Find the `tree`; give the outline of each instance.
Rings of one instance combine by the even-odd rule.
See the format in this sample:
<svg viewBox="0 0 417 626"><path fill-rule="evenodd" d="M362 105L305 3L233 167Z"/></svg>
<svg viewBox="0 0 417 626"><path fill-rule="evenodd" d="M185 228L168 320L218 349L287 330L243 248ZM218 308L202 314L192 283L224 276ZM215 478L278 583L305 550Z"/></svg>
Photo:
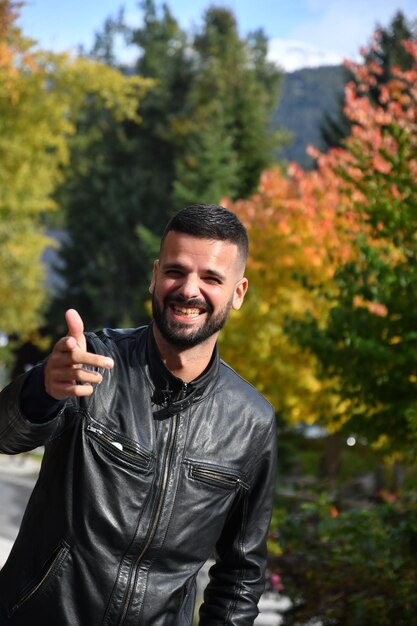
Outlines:
<svg viewBox="0 0 417 626"><path fill-rule="evenodd" d="M109 16L105 21L101 31L95 33L95 40L91 50L87 51L82 45L79 50L80 55L95 61L114 67L118 66L116 47L117 38L123 38L125 33L124 16L124 10L120 8L118 16L114 18Z"/></svg>
<svg viewBox="0 0 417 626"><path fill-rule="evenodd" d="M373 39L369 48L364 50L364 61L368 66L374 63L382 70L375 76L376 80L375 84L370 87L369 94L374 103L379 103L381 87L386 84L396 76L395 68L399 68L405 71L411 69L414 63L413 57L403 44L403 41L413 39L417 34L417 21L408 21L402 12L398 11L394 16L388 28L378 27L374 34Z"/></svg>
<svg viewBox="0 0 417 626"><path fill-rule="evenodd" d="M417 439L416 369L417 345L416 322L417 286L417 246L416 242L417 174L417 41L409 40L403 44L414 62L408 70L392 69L392 78L381 88L378 103L369 95L383 69L372 61L352 67L357 81L346 86L346 112L353 125L352 134L345 142L345 148L319 157L319 169L326 164L339 178L341 186L351 198L352 207L363 225L364 233L357 237L355 257L339 266L335 274L336 289L331 297L331 308L324 322L313 315L300 326L299 340L319 357L324 375L339 376L342 381L341 393L348 402L345 427L390 450L414 457Z"/></svg>
<svg viewBox="0 0 417 626"><path fill-rule="evenodd" d="M117 21L107 20L89 56L94 59L104 59L114 66L114 36L124 29L134 43L144 49L134 70L130 70L129 75L140 74L134 79L151 88L138 91L135 107L139 112L135 119L121 120L105 109L99 98L89 98L77 122L78 132L71 144L71 161L65 182L59 191L59 200L65 210L68 238L62 247L60 254L66 288L54 301L52 317L58 319L63 308L71 305L79 308L88 327L136 325L149 319L144 305L148 295L149 275L152 260L157 256L155 233L159 235L173 209L171 197L173 173L173 147L167 136L171 118L182 104L181 90L187 83L186 74L189 63L185 56L185 38L167 7L158 15L152 0L143 3L144 15L144 28L129 32L120 15Z"/></svg>
<svg viewBox="0 0 417 626"><path fill-rule="evenodd" d="M0 4L0 219L0 326L1 330L22 340L33 334L41 325L47 299L44 271L40 258L46 245L52 243L45 235L45 227L50 215L59 207L52 196L63 179L70 157L69 144L77 131L77 122L82 116L86 103L92 100L100 100L101 110L109 112L120 121L126 118L136 119L136 105L138 96L144 89L143 81L136 77L126 78L117 71L102 65L81 59L71 60L66 56L33 50L33 42L25 38L16 24L19 4L6 0Z"/></svg>
<svg viewBox="0 0 417 626"><path fill-rule="evenodd" d="M277 136L272 133L270 127L270 116L277 103L280 74L274 65L266 61L267 43L262 31L251 34L244 41L239 37L235 18L229 10L214 7L206 10L202 30L194 36L193 48L195 52L193 81L187 98L185 111L179 118L173 137L178 143L176 158L176 179L174 185L174 196L178 208L185 199L196 201L198 192L208 202L218 202L219 198L226 195L232 198L246 198L257 188L260 173L273 162L273 151L277 144Z"/></svg>
<svg viewBox="0 0 417 626"><path fill-rule="evenodd" d="M223 201L242 219L248 230L250 241L250 253L247 270L250 287L243 307L234 317L233 323L227 326L222 333L222 353L225 359L268 397L286 423L318 423L332 430L340 426L344 406L340 401L336 377L322 382L317 375L317 360L312 353L291 341L286 331L286 318L301 318L308 309L321 320L328 313L328 299L319 297L324 286L330 286L338 260L351 258L351 234L356 231L353 214L347 209L349 200L340 194L339 180L328 167L320 172L305 172L292 164L286 177L277 167L264 171L258 192L246 201ZM311 285L315 285L316 301L311 296Z"/></svg>
<svg viewBox="0 0 417 626"><path fill-rule="evenodd" d="M174 212L173 189L175 177L175 161L176 149L172 136L172 126L177 118L184 110L192 79L192 56L188 47L187 37L170 11L167 5L157 8L153 0L144 0L141 4L144 14L142 27L130 31L130 42L139 47L139 56L134 69L141 76L152 79L155 83L154 88L148 92L142 103L142 125L130 128L129 137L136 137L137 147L134 157L137 169L140 174L140 187L141 193L139 201L143 217L143 224L156 234L160 234L167 220Z"/></svg>
<svg viewBox="0 0 417 626"><path fill-rule="evenodd" d="M176 177L173 187L173 196L174 204L178 208L203 201L216 204L226 191L234 195L238 187L238 176L236 160L231 136L225 132L224 113L217 100L208 103L199 113L198 122L195 118L191 121L182 125L186 134L181 150L182 154L176 161ZM181 125L177 124L177 128Z"/></svg>
<svg viewBox="0 0 417 626"><path fill-rule="evenodd" d="M408 70L393 69L393 78L380 88L379 102L375 103L369 94L381 70L374 62L351 66L356 78L346 88L346 113L352 124L352 135L346 139L344 148L334 149L324 155L312 150L317 159L317 171L308 173L291 165L293 175L288 181L276 170L264 173L259 192L246 202L228 203L248 225L252 246L248 270L251 287L246 304L233 325L224 331L224 354L244 375L261 388L288 419L320 421L329 428L357 434L388 450L414 456L416 448L417 415L416 404L416 288L417 124L417 42L412 40L404 43L415 64Z"/></svg>
<svg viewBox="0 0 417 626"><path fill-rule="evenodd" d="M268 113L276 100L278 73L266 60L266 40L260 32L251 36L250 45L239 38L234 17L228 10L208 11L203 29L192 39L181 29L167 6L157 7L153 0L144 0L141 4L143 11L143 26L131 30L119 20L106 22L103 33L99 34L91 56L114 63L112 39L121 28L128 34L130 44L138 46L139 56L132 70L143 79L152 80L152 87L140 99L140 122L112 122L111 116L100 111L95 99L90 100L78 122L79 132L71 144L71 164L68 176L58 198L65 207L70 238L62 249L61 257L65 263L64 275L67 288L54 307L60 310L70 302L80 307L89 327L140 323L148 319L143 305L148 295L149 273L155 249L155 240L176 208L197 201L216 202L226 193L234 197L248 193L257 183L260 172L272 157L271 142L268 133ZM117 238L110 240L107 233L118 232Z"/></svg>
<svg viewBox="0 0 417 626"><path fill-rule="evenodd" d="M65 137L72 130L69 121L65 116L65 102L61 101L47 87L50 74L50 56L32 52L32 41L26 39L16 24L20 4L7 0L0 2L0 268L0 329L9 335L23 337L28 336L36 330L40 323L44 300L44 272L40 262L42 251L49 241L45 236L42 224L44 215L56 209L50 195L60 179L60 168L65 164L67 157Z"/></svg>
<svg viewBox="0 0 417 626"><path fill-rule="evenodd" d="M139 74L156 80L157 87L149 93L143 104L143 123L138 131L143 151L137 154L141 169L146 172L143 201L159 219L159 228L164 222L164 214L169 215L185 202L196 201L197 195L207 201L217 202L221 196L246 197L256 188L260 173L273 159L273 149L277 140L270 131L269 118L277 100L280 75L275 66L267 61L267 40L261 31L251 34L245 41L239 37L235 18L229 10L211 7L205 14L202 29L192 38L183 32L165 4L160 11L152 0L145 0L142 4L144 15L143 27L132 31L130 41L139 46L141 53L135 68ZM158 186L151 184L157 178Z"/></svg>
<svg viewBox="0 0 417 626"><path fill-rule="evenodd" d="M64 229L65 235L60 251L60 267L57 271L63 276L64 288L56 295L51 314L52 318L62 319L62 310L69 306L78 307L89 327L130 322L132 311L142 309L143 292L134 288L135 283L146 271L146 245L138 235L138 227L143 221L139 212L140 182L134 161L136 142L128 137L128 127L141 122L136 109L150 85L149 81L136 77L125 77L116 69L79 58L77 64L91 69L90 76L84 69L85 83L80 93L82 99L73 118L77 129L69 143L70 159L64 182L57 191L56 198L65 211Z"/></svg>
<svg viewBox="0 0 417 626"><path fill-rule="evenodd" d="M409 70L413 63L412 57L402 44L404 40L412 39L417 33L416 21L408 21L402 12L398 11L394 16L389 26L385 29L380 26L375 31L369 46L361 50L365 64L375 63L381 71L375 73L374 78L375 82L369 90L368 95L376 104L380 101L380 90L393 76L393 68L398 67L404 70ZM345 138L351 134L351 122L344 112L344 98L341 94L338 114L336 119L325 114L321 127L322 136L327 146L332 147L340 146ZM346 84L355 79L355 73L350 71L349 64L346 64Z"/></svg>

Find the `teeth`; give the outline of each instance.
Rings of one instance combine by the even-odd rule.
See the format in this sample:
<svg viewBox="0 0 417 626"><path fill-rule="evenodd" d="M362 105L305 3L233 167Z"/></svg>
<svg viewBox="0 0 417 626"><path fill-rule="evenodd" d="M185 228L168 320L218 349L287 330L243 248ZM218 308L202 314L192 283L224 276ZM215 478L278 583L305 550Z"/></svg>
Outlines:
<svg viewBox="0 0 417 626"><path fill-rule="evenodd" d="M195 309L185 308L174 306L174 311L179 314L183 315L192 316L198 315L200 314L200 310L199 309Z"/></svg>

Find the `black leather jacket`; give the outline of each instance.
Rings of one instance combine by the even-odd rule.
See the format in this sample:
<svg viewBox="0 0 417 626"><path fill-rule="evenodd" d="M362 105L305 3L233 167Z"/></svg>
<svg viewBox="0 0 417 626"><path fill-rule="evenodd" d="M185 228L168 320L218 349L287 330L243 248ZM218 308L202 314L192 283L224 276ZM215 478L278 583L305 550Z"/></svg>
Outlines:
<svg viewBox="0 0 417 626"><path fill-rule="evenodd" d="M172 376L159 358L150 327L133 330L107 330L95 335L87 333L89 350L114 357L115 369L103 371L104 380L89 399L71 399L57 416L45 423L30 423L19 409L19 396L26 374L2 391L0 407L0 452L14 453L45 445L45 453L40 473L10 557L0 573L0 624L20 626L156 626L191 625L196 574L207 559L214 554L216 559L200 613L200 625L252 625L257 613L257 602L264 588L265 546L273 495L276 449L274 410L256 390L219 359L217 348L207 372L193 383L186 384Z"/></svg>

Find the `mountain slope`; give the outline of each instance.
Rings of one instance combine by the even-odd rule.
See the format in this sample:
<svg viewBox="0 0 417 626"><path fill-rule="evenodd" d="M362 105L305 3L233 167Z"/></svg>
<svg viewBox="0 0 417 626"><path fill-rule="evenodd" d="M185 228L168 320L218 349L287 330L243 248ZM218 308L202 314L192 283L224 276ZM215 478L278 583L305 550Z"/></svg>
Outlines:
<svg viewBox="0 0 417 626"><path fill-rule="evenodd" d="M307 145L313 145L319 148L324 148L319 129L325 114L337 118L339 101L342 96L345 79L345 67L340 66L324 66L316 68L307 68L288 73L284 75L281 91L281 99L273 117L273 128L285 129L291 133L292 141L277 153L278 159L288 161L295 161L307 169L313 165L313 161L306 153Z"/></svg>

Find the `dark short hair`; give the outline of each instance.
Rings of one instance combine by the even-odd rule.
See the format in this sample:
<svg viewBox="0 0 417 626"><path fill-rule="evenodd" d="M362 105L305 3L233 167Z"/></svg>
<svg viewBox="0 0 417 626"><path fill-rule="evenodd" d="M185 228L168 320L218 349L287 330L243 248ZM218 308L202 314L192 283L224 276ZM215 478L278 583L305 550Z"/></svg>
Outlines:
<svg viewBox="0 0 417 626"><path fill-rule="evenodd" d="M170 231L174 231L191 235L197 238L226 241L237 245L239 253L245 263L248 255L248 238L246 229L235 214L219 205L205 204L194 204L186 207L173 216L166 226L161 239L161 247L167 235Z"/></svg>

